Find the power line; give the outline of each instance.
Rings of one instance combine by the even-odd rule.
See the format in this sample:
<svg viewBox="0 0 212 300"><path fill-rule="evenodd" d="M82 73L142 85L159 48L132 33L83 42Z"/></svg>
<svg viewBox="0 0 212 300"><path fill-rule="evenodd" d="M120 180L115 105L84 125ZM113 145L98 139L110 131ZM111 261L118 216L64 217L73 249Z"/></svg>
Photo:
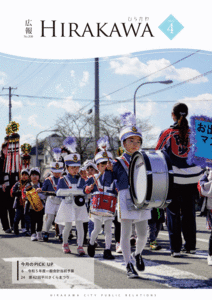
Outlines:
<svg viewBox="0 0 212 300"><path fill-rule="evenodd" d="M209 71L208 71L204 73L194 77L186 80L177 84L169 86L169 87L153 92L137 97L137 99L140 99L145 97L154 95L168 90L171 89L178 87L182 85L191 81L197 80L198 79L204 76L210 75L212 72L212 70L211 70ZM133 98L129 98L131 99L128 99L120 101L113 102L107 105L110 105L120 103L128 102L133 100ZM104 105L103 103L102 105ZM143 103L143 100L142 101Z"/></svg>
<svg viewBox="0 0 212 300"><path fill-rule="evenodd" d="M65 100L69 97L53 97L41 96L25 95L20 95L14 94L14 96L26 98L35 98L39 99L54 100ZM92 101L95 99L85 99L75 98L77 99L72 99L70 100L81 101Z"/></svg>
<svg viewBox="0 0 212 300"><path fill-rule="evenodd" d="M30 64L23 69L20 73L11 80L12 83L14 81L19 77L32 65L33 61L31 62L30 63ZM11 83L10 85L12 85Z"/></svg>
<svg viewBox="0 0 212 300"><path fill-rule="evenodd" d="M36 75L40 73L42 71L48 66L50 62L47 63L47 64L43 66L44 65L41 65L35 70L26 78L25 78L16 85L19 87L24 84L31 79Z"/></svg>
<svg viewBox="0 0 212 300"><path fill-rule="evenodd" d="M175 88L191 81L197 80L198 79L204 76L210 75L212 72L212 70L208 71L204 73L189 79L174 85L168 87L157 91L156 92L152 92L148 94L146 94L142 96L137 97L137 99L144 97L145 97L159 93L170 89Z"/></svg>
<svg viewBox="0 0 212 300"><path fill-rule="evenodd" d="M201 50L198 50L194 52L171 64L161 69L156 71L141 78L123 87L116 90L115 91L105 95L99 98L101 99L113 94L130 86L138 82L151 76L168 68L188 58L199 52Z"/></svg>
<svg viewBox="0 0 212 300"><path fill-rule="evenodd" d="M179 100L154 100L148 101L150 100L143 100L138 102L147 103L172 103L177 101ZM212 97L211 99L181 99L182 101L191 102L203 102L212 101ZM116 105L117 103L110 103L106 104L102 104L101 106L105 106ZM125 100L119 102L118 103L123 103L127 101Z"/></svg>

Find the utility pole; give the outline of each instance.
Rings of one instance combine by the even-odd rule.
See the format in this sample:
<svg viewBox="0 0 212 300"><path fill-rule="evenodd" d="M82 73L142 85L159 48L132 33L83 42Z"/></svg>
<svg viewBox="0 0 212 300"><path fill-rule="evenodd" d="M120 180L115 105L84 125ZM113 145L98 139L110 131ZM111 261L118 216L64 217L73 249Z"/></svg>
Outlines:
<svg viewBox="0 0 212 300"><path fill-rule="evenodd" d="M11 97L12 99L11 91L12 89L16 89L18 88L14 88L8 87L10 88L2 88L2 90L7 89L9 90L9 122L12 121L12 106Z"/></svg>
<svg viewBox="0 0 212 300"><path fill-rule="evenodd" d="M96 148L96 144L99 138L99 58L95 58L95 146Z"/></svg>

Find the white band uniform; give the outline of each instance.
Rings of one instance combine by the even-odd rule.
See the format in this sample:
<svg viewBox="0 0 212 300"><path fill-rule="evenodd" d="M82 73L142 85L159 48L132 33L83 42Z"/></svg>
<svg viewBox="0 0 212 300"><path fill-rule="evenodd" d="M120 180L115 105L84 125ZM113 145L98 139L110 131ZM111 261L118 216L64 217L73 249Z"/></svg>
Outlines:
<svg viewBox="0 0 212 300"><path fill-rule="evenodd" d="M59 209L59 207L61 203L61 199L59 197L53 196L48 196L46 201L45 208L45 214L52 214L56 215Z"/></svg>
<svg viewBox="0 0 212 300"><path fill-rule="evenodd" d="M74 184L72 183L71 185L72 189L61 189L57 191L57 195L61 195L61 192L64 190L65 193L69 192L70 194L68 201L65 200L67 199L62 200L55 221L58 225L59 224L65 225L65 222L69 222L78 221L88 222L89 220L86 206L85 205L81 206L77 206L74 202L73 194L82 194L79 188L78 187L81 179L80 177L78 183Z"/></svg>
<svg viewBox="0 0 212 300"><path fill-rule="evenodd" d="M119 222L123 219L129 219L135 221L133 222L138 222L146 220L151 219L151 211L150 209L134 210L136 209L129 210L128 202L132 202L129 189L125 189L120 191L119 190L118 199L118 204L117 208L118 214L118 218Z"/></svg>

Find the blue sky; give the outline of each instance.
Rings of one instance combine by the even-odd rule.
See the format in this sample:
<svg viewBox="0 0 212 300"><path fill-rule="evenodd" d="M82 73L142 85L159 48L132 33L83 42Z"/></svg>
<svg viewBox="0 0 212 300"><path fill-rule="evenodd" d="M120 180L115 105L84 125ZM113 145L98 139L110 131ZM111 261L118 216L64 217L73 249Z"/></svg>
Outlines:
<svg viewBox="0 0 212 300"><path fill-rule="evenodd" d="M172 107L176 101L184 101L189 107L189 116L202 114L212 117L211 103L212 97L212 87L211 83L212 75L200 76L212 69L212 53L210 52L187 49L173 49L171 50L145 51L118 57L107 57L99 59L100 86L100 115L109 114L118 115L126 110L133 111L133 98L135 90L141 83L165 80L173 80L172 85L154 84L148 84L141 87L137 93L136 109L138 118L148 118L154 127L153 131L157 139L160 131L172 125L171 112ZM1 90L10 86L18 89L12 90L12 120L17 121L20 125L21 144L27 142L33 145L36 136L40 131L53 128L58 117L62 117L66 111L73 113L81 108L83 113L94 107L94 59L78 60L44 60L21 58L0 53L0 102L1 116L0 123L1 127L0 140L2 144L5 134L5 129L8 123L8 90ZM46 132L38 136L42 138L51 133ZM158 91L169 87L170 88L159 93ZM196 80L189 80L197 76L200 77ZM186 83L175 87L174 86L184 82ZM48 100L44 97L53 97Z"/></svg>

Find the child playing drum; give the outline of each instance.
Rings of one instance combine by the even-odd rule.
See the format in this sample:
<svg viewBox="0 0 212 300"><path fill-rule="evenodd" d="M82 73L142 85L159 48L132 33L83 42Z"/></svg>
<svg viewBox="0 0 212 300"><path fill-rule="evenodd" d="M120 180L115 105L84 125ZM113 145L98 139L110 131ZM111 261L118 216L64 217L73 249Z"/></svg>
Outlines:
<svg viewBox="0 0 212 300"><path fill-rule="evenodd" d="M84 231L83 227L83 223L89 221L87 210L85 205L85 201L83 202L83 197L79 197L79 198L77 203L77 195L83 195L83 188L85 184L85 180L78 175L81 164L80 159L80 155L76 151L76 142L75 138L69 137L64 141L64 146L66 146L72 153L64 157L65 164L68 172L68 175L61 177L58 183L57 188L57 196L64 196L68 188L70 191L70 197L65 197L62 201L55 220L55 223L65 225L63 232L63 242L62 247L64 253L71 253L69 246L68 241L69 234L72 227L72 222L75 221L77 232L77 242L78 246L77 251L80 256L83 256L85 253L83 247Z"/></svg>
<svg viewBox="0 0 212 300"><path fill-rule="evenodd" d="M111 162L113 158L111 152L99 151L95 156L95 161L100 174L101 175L97 174L89 178L84 189L86 194L93 193L93 199L90 200L93 201L91 208L91 218L94 223L94 230L92 231L90 240L87 251L90 257L94 257L95 253L95 241L99 233L101 232L102 224L104 224L105 242L105 248L103 256L104 259L114 259L114 257L111 253L112 233L112 222L114 219L114 212L108 211L102 212L107 209L100 205L105 201L109 202L111 200L107 196L108 192L113 202L114 207L116 203L117 192L115 188L115 182L112 175L110 170L107 169L107 165L111 164ZM96 208L94 211L94 193L96 200L99 196L100 203L96 204Z"/></svg>
<svg viewBox="0 0 212 300"><path fill-rule="evenodd" d="M138 271L144 271L145 267L141 254L145 246L147 239L147 235L148 221L151 217L150 210L136 210L133 205L130 195L129 190L129 186L128 171L131 158L132 154L140 149L142 144L142 134L140 129L136 125L135 116L129 112L128 112L121 116L121 121L124 126L121 131L119 139L120 139L122 147L125 151L121 157L118 157L116 161L113 166L113 174L117 182L119 192L118 195L118 218L121 223L121 247L126 265L128 278L133 278L138 277L138 273L135 270L133 265L131 261L131 251L130 240L132 229L132 224L135 223L135 227L137 235L136 245L136 249L132 256L136 262L136 267Z"/></svg>
<svg viewBox="0 0 212 300"><path fill-rule="evenodd" d="M61 162L55 161L57 162L51 162L51 170L52 174L46 178L43 184L42 189L37 189L37 192L46 192L47 198L45 206L45 214L43 230L44 230L43 237L43 242L47 242L49 238L49 234L50 228L59 209L59 207L61 203L61 198L57 197L56 196L57 185L63 171L63 163ZM61 150L60 148L55 148L53 149L54 157L58 159L60 154ZM62 233L63 227L62 225L58 225L59 229L59 238L61 242L62 240Z"/></svg>

